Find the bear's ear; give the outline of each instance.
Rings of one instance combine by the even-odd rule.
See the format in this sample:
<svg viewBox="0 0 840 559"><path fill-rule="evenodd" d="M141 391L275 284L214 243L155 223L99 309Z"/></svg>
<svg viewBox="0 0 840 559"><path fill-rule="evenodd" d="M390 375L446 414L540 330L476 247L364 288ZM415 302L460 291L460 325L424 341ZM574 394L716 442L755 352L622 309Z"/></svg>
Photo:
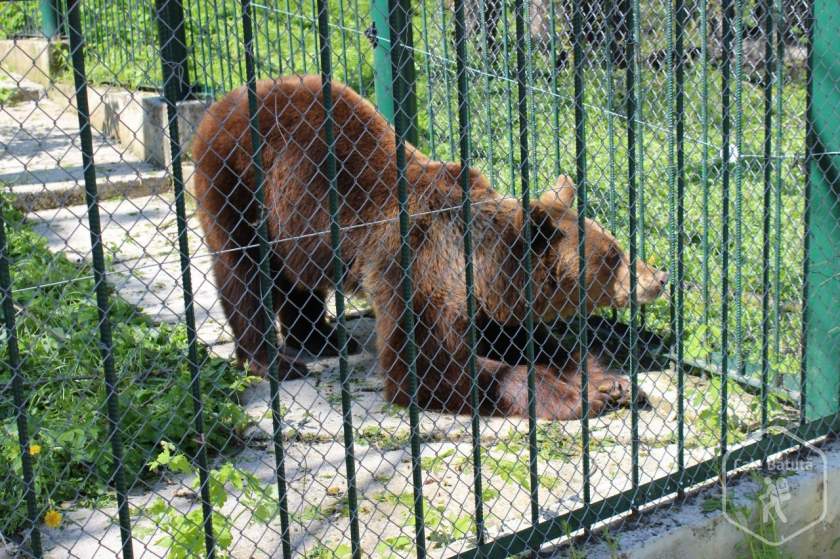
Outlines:
<svg viewBox="0 0 840 559"><path fill-rule="evenodd" d="M552 188L541 195L539 201L549 212L564 212L572 208L573 203L576 191L572 179L566 175L560 175Z"/></svg>
<svg viewBox="0 0 840 559"><path fill-rule="evenodd" d="M530 207L531 227L531 247L536 252L543 252L556 240L562 239L564 233L554 223L550 214L538 205Z"/></svg>

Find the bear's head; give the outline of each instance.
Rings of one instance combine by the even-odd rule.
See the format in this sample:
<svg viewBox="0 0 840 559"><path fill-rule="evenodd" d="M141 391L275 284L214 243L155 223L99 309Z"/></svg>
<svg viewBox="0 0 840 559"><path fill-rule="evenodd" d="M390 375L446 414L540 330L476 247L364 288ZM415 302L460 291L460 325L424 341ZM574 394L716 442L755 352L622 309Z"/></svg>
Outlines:
<svg viewBox="0 0 840 559"><path fill-rule="evenodd" d="M575 187L570 177L561 176L553 187L531 204L532 235L531 242L534 277L534 302L537 312L545 319L570 316L577 312L579 303L579 256L578 215L574 207ZM594 220L585 219L585 232L586 303L589 310L602 307L621 308L630 305L631 265L629 256L610 233ZM636 259L636 291L638 304L652 303L665 291L669 277L668 272L658 271L642 260Z"/></svg>

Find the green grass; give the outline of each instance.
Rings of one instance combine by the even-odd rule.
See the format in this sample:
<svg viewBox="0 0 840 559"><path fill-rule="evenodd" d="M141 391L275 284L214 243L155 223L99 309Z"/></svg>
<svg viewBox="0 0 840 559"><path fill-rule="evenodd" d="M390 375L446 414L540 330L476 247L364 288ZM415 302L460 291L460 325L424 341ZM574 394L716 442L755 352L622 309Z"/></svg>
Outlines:
<svg viewBox="0 0 840 559"><path fill-rule="evenodd" d="M32 446L38 508L42 511L78 501L78 507L108 495L113 466L105 406L105 390L99 346L98 317L90 268L49 251L46 240L34 232L16 211L4 210L12 271L18 340L23 360L21 365ZM120 401L119 429L123 440L125 475L130 487L149 475L145 464L157 454L161 440L173 441L184 453L191 454L196 449L189 375L186 357L187 337L184 325L155 324L137 308L111 293L109 315L112 322L114 357ZM235 399L250 381L227 361L209 356L205 347L199 345L204 405L205 436L211 452L220 452L239 441L238 434L249 420ZM3 417L0 442L0 532L13 535L22 528L25 517L20 452L8 366L0 370L0 413ZM0 362L8 363L7 344L0 344Z"/></svg>

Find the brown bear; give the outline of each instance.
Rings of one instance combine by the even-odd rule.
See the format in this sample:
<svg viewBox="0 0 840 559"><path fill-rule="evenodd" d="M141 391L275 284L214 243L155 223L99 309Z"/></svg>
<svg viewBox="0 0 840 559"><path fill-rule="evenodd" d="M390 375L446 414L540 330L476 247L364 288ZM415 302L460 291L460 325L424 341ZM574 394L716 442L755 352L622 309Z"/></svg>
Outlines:
<svg viewBox="0 0 840 559"><path fill-rule="evenodd" d="M334 331L326 319L325 300L333 286L333 256L330 240L322 84L319 76L291 76L257 83L258 123L265 143L262 151L274 304L286 345L316 353L336 353ZM344 285L347 292L360 290L371 300L375 315L380 369L385 378L385 395L394 403L408 405L410 395L403 313L394 130L367 100L345 85L332 84L337 183L340 201L341 253L346 265ZM419 405L462 414L471 410L461 186L458 181L461 165L431 160L410 144L406 148L414 313ZM517 329L526 319L524 256L530 251L533 269L533 314L541 322L574 314L578 307L578 248L577 217L571 206L575 189L566 176L532 204L532 240L525 245L523 208L518 200L499 195L478 171L467 170L472 198L476 316L477 327L494 324ZM246 89L241 87L214 104L200 123L193 146L196 169L194 183L199 215L208 247L215 253L214 272L224 309L235 336L238 359L263 376L268 366L259 301L258 253L255 226L258 215ZM629 297L629 259L611 235L592 220L586 220L587 307L591 308L627 306ZM536 407L539 418L568 419L581 417L581 384L577 357L538 347L542 357L536 368ZM490 358L480 347L476 363L482 413L526 416L528 366ZM628 379L608 372L590 358L588 395L592 415L629 401ZM660 296L668 276L638 261L638 301L645 304ZM303 370L299 361L281 356L280 368L286 376Z"/></svg>

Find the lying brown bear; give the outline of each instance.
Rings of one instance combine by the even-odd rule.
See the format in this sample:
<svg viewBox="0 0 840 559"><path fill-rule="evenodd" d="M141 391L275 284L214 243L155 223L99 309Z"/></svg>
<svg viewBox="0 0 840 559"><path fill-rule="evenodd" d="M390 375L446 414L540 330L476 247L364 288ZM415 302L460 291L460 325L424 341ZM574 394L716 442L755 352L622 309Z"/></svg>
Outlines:
<svg viewBox="0 0 840 559"><path fill-rule="evenodd" d="M333 287L332 254L329 234L328 181L323 171L326 152L321 82L318 76L291 76L257 83L259 125L265 140L263 151L275 307L287 346L316 353L335 352L334 333L325 316L325 299ZM408 405L410 398L402 299L394 130L368 101L345 85L333 84L337 170L346 290L362 290L372 303L376 318L380 367L385 377L385 395L396 404ZM426 408L461 413L470 411L466 305L459 164L432 161L410 144L406 147L413 285L413 305L416 316L418 403ZM566 176L532 205L534 229L530 246L523 239L523 208L517 200L499 195L478 171L468 170L473 206L474 271L477 324L516 325L525 321L523 256L530 250L533 264L533 308L536 319L546 320L573 315L578 307L578 249L577 218L571 206L575 190ZM263 376L267 367L259 300L255 223L258 217L246 91L241 87L213 105L199 126L194 144L195 189L207 244L215 254L214 271L226 315L235 334L237 357ZM614 238L595 222L586 221L587 307L623 307L629 303L629 260ZM555 351L543 351L536 373L536 407L539 418L568 419L581 417L580 378L575 356L557 356ZM477 358L482 413L527 415L527 366L492 359L482 350ZM606 372L590 357L589 400L591 414L629 402L628 379ZM638 302L648 303L661 294L668 276L638 262ZM302 367L296 360L281 357L284 375Z"/></svg>

